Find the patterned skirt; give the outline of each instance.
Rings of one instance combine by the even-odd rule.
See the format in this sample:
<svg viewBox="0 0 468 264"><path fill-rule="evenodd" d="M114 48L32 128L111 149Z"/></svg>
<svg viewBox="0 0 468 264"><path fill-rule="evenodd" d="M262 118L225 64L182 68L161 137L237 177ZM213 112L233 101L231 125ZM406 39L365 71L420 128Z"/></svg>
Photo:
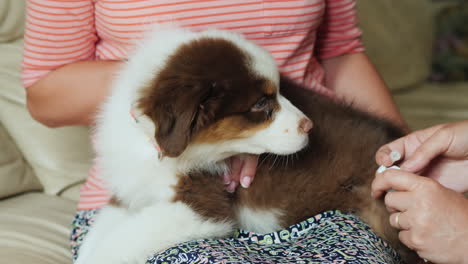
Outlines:
<svg viewBox="0 0 468 264"><path fill-rule="evenodd" d="M280 231L262 235L240 230L235 233L233 237L222 239L207 239L185 242L156 255L147 260L146 264L167 263L295 263L299 264L316 263L372 263L393 264L402 263L397 253L385 242L371 231L369 226L354 216L337 211L327 211ZM79 253L79 248L93 222L95 217L99 210L84 210L78 212L73 222L73 227L71 235L72 253L75 261Z"/></svg>

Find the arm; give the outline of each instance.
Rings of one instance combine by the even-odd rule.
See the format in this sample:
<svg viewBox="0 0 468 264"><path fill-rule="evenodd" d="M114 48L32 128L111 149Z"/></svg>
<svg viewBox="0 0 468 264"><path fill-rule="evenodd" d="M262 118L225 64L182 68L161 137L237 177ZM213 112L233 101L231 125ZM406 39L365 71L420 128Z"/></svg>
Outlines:
<svg viewBox="0 0 468 264"><path fill-rule="evenodd" d="M322 64L326 72L325 80L326 86L335 91L337 95L349 103L353 103L359 108L365 111L371 112L383 117L390 119L406 129L406 125L397 108L391 96L389 91L378 73L365 54L360 52L360 53L347 54L336 57L328 58L323 60Z"/></svg>
<svg viewBox="0 0 468 264"><path fill-rule="evenodd" d="M28 108L32 116L38 121L50 127L56 127L70 125L91 125L98 107L103 101L107 94L114 75L118 70L122 63L117 61L83 61L69 64L62 67L49 73L27 89L27 102Z"/></svg>
<svg viewBox="0 0 468 264"><path fill-rule="evenodd" d="M70 125L87 125L92 123L93 115L98 105L103 99L108 89L113 74L118 68L118 62L111 62L95 61L96 43L99 39L96 33L94 25L94 0L62 1L36 0L28 0L27 4L24 49L22 68L22 81L27 90L27 104L32 116L40 122L51 127Z"/></svg>
<svg viewBox="0 0 468 264"><path fill-rule="evenodd" d="M371 112L394 121L405 128L407 128L387 88L367 56L363 53L364 49L361 39L362 31L359 29L357 16L355 8L356 3L355 0L328 0L326 3L326 9L323 22L318 30L316 51L319 58L325 71L325 85L336 92L338 96L346 102L354 104L362 110Z"/></svg>

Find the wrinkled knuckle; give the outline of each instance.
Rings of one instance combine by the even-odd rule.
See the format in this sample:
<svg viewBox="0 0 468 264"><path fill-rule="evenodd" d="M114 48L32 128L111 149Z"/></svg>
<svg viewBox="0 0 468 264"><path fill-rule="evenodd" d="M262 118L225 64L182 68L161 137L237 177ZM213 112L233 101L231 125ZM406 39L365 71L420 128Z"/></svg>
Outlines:
<svg viewBox="0 0 468 264"><path fill-rule="evenodd" d="M378 188L382 185L384 181L383 176L381 173L376 173L375 177L372 182L372 188Z"/></svg>
<svg viewBox="0 0 468 264"><path fill-rule="evenodd" d="M418 227L419 228L424 228L427 222L425 215L422 213L418 214L417 214L413 217L412 217L411 221L413 225Z"/></svg>
<svg viewBox="0 0 468 264"><path fill-rule="evenodd" d="M409 249L414 250L415 250L415 248L413 244L411 242L407 237L403 236L404 233L403 232L399 232L398 234L399 240L409 248Z"/></svg>
<svg viewBox="0 0 468 264"><path fill-rule="evenodd" d="M373 182L375 183L376 182L378 183L382 181L384 176L383 177L383 173L376 173L375 176L375 178Z"/></svg>
<svg viewBox="0 0 468 264"><path fill-rule="evenodd" d="M439 185L436 181L429 178L423 178L423 182L422 183L423 189L424 189L426 194L430 197L431 197L434 195L435 191L437 191L439 187Z"/></svg>
<svg viewBox="0 0 468 264"><path fill-rule="evenodd" d="M431 222L430 218L424 217L423 217L419 219L418 229L419 227L419 229L424 231L425 232L429 232L427 231L431 230ZM420 236L424 241L425 235L425 234L420 234Z"/></svg>
<svg viewBox="0 0 468 264"><path fill-rule="evenodd" d="M423 238L420 234L412 232L410 236L409 237L409 243L411 244L412 248L416 250L421 249L425 246L424 245L425 242Z"/></svg>
<svg viewBox="0 0 468 264"><path fill-rule="evenodd" d="M450 126L445 126L443 127L437 131L437 134L442 138L447 138L451 136L452 135L451 128Z"/></svg>
<svg viewBox="0 0 468 264"><path fill-rule="evenodd" d="M392 200L392 192L387 192L389 193L386 193L384 198L384 202L386 205L390 205Z"/></svg>
<svg viewBox="0 0 468 264"><path fill-rule="evenodd" d="M382 179L385 179L391 177L391 172L393 171L389 170L386 170L381 173Z"/></svg>
<svg viewBox="0 0 468 264"><path fill-rule="evenodd" d="M377 182L376 184L376 179L374 179L371 184L371 191L378 191L377 187L378 188Z"/></svg>
<svg viewBox="0 0 468 264"><path fill-rule="evenodd" d="M382 176L384 180L389 181L391 180L391 178L395 177L398 172L396 171L398 170L391 169L387 169L389 170L385 170L382 174L383 174Z"/></svg>

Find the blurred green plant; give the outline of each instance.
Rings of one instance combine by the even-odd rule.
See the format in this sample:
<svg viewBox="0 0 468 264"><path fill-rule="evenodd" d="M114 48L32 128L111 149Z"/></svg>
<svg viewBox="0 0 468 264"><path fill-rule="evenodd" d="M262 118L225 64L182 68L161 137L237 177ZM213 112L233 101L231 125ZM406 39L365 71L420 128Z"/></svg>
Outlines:
<svg viewBox="0 0 468 264"><path fill-rule="evenodd" d="M433 68L433 72L430 79L437 82L460 81L468 81L468 1L451 1L456 3L448 6L440 10L435 19L436 29L436 40L434 49Z"/></svg>

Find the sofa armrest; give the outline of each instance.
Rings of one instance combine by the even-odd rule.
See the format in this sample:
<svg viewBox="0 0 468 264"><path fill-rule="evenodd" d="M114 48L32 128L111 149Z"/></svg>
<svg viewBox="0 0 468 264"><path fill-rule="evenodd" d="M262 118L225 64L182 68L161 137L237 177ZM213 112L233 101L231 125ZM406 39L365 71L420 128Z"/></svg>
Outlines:
<svg viewBox="0 0 468 264"><path fill-rule="evenodd" d="M25 16L25 9L26 5L25 0L2 0L0 3L0 43L9 42L21 38L24 32Z"/></svg>

